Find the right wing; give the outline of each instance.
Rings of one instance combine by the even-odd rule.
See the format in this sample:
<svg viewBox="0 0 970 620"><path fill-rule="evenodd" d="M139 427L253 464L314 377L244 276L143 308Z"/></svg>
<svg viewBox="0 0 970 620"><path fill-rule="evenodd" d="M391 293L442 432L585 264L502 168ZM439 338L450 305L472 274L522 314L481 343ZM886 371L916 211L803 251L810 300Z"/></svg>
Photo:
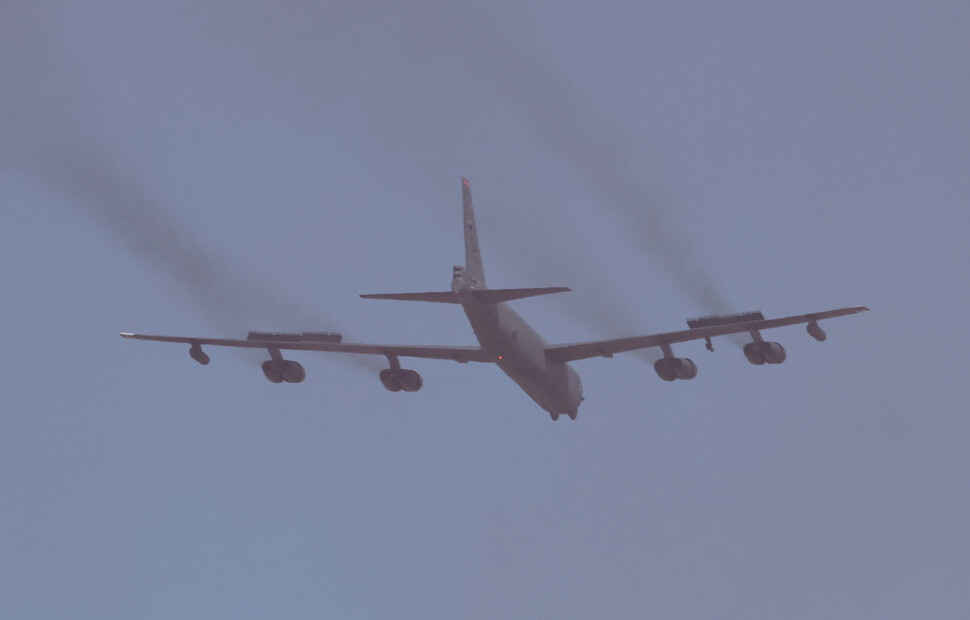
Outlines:
<svg viewBox="0 0 970 620"><path fill-rule="evenodd" d="M813 323L820 320L853 314L869 310L864 305L780 318L709 326L671 332L634 337L551 346L546 349L546 358L555 361L566 362L594 357L610 357L614 354L646 348L667 346L677 343L695 340L704 340L712 337L798 324Z"/></svg>
<svg viewBox="0 0 970 620"><path fill-rule="evenodd" d="M419 345L388 345L333 342L303 341L248 340L152 335L129 333L122 332L121 337L140 340L190 344L193 348L205 345L263 349L317 351L327 352L360 354L452 360L462 363L473 362L489 362L493 361L478 347L458 347Z"/></svg>

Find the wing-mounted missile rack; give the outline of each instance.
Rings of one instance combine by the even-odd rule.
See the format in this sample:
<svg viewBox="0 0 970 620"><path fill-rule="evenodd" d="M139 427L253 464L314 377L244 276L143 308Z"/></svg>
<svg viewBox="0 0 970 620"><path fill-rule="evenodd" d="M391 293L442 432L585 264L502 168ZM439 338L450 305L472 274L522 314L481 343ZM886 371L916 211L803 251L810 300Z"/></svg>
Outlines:
<svg viewBox="0 0 970 620"><path fill-rule="evenodd" d="M688 327L692 329L733 324L738 324L748 322L765 320L763 313L759 311L754 311L725 315L718 315L694 318L687 320Z"/></svg>
<svg viewBox="0 0 970 620"><path fill-rule="evenodd" d="M695 318L687 320L688 328L695 329L725 325L740 324L748 322L761 321L766 319L761 311L746 312L724 315L715 315ZM705 344L707 350L713 352L713 345L710 337L706 337Z"/></svg>
<svg viewBox="0 0 970 620"><path fill-rule="evenodd" d="M276 332L249 331L246 340L255 341L286 342L286 343L297 342L317 342L340 343L342 340L342 334L334 332L300 332L296 333Z"/></svg>

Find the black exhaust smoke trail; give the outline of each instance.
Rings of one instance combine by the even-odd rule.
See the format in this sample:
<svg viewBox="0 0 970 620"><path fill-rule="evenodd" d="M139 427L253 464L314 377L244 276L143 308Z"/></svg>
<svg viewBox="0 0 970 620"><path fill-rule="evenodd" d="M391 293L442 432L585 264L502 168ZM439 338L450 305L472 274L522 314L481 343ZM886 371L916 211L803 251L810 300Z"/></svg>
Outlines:
<svg viewBox="0 0 970 620"><path fill-rule="evenodd" d="M183 287L214 322L240 332L248 328L265 326L264 320L283 329L334 329L333 323L321 326L321 318L304 310L278 292L272 292L254 282L252 276L242 276L205 250L201 242L184 226L177 224L165 213L165 209L102 155L88 150L61 154L52 161L32 167L31 172L69 198L123 239L131 252L146 259L161 269ZM366 356L347 356L349 362L373 371L381 366L377 359Z"/></svg>
<svg viewBox="0 0 970 620"><path fill-rule="evenodd" d="M244 327L247 320L271 320L289 328L314 324L315 319L292 304L282 300L280 294L270 294L238 275L204 250L202 244L184 227L178 225L165 214L165 210L103 157L90 151L66 156L63 167L45 169L47 180L68 196L82 204L88 213L107 225L124 239L132 252L148 259L184 286L194 298L202 303L212 317L237 329Z"/></svg>
<svg viewBox="0 0 970 620"><path fill-rule="evenodd" d="M491 223L503 239L520 254L533 263L543 265L543 276L548 278L548 284L558 283L574 286L574 291L561 296L557 303L561 303L575 316L585 323L609 330L599 337L619 337L639 335L649 328L641 318L636 319L624 310L622 304L604 303L604 300L616 298L617 291L610 288L600 273L594 273L595 268L589 261L575 261L567 267L561 261L561 249L552 249L538 243L531 230L523 231L520 227L508 225L496 217ZM658 348L636 350L628 353L651 364L662 356Z"/></svg>
<svg viewBox="0 0 970 620"><path fill-rule="evenodd" d="M651 200L636 178L625 171L622 154L627 151L625 143L609 125L583 106L581 94L547 67L541 67L529 56L517 50L514 42L500 37L494 32L470 27L456 18L435 29L441 44L462 59L508 101L523 112L540 140L570 165L603 200L603 204L622 216L628 229L642 248L666 270L683 292L705 312L718 313L728 312L730 307L713 280L691 255L689 240L669 223L669 210Z"/></svg>
<svg viewBox="0 0 970 620"><path fill-rule="evenodd" d="M213 322L235 330L267 327L264 323L253 325L251 321L267 321L279 328L307 330L336 328L332 323L321 325L321 317L310 314L280 294L255 283L251 276L242 276L206 251L200 241L184 226L177 224L158 201L152 199L146 190L109 157L105 145L89 137L92 132L77 111L85 99L77 83L77 72L52 59L50 54L39 42L47 37L34 37L38 32L13 36L0 28L0 78L4 86L0 123L0 159L8 168L20 170L63 195L125 241L130 251L157 266L185 288ZM377 357L344 355L350 363L372 370L382 367Z"/></svg>

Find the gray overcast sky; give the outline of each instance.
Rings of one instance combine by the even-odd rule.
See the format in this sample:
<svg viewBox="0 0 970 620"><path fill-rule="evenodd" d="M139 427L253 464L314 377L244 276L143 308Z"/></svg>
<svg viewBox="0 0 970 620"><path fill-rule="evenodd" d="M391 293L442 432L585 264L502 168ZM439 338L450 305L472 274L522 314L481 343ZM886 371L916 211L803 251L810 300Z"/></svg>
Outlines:
<svg viewBox="0 0 970 620"><path fill-rule="evenodd" d="M968 347L966 328L970 175L970 6L961 2L278 3L252 2L6 2L0 5L0 152L3 351L0 355L0 615L4 618L522 617L953 618L970 614ZM357 293L445 290L462 255L460 176L471 179L491 286L572 286L574 292L515 304L549 341L560 342L678 329L690 315L758 309L771 316L866 303L868 314L828 322L822 345L795 327L774 332L790 355L781 367L752 367L730 339L677 347L701 368L694 382L662 383L640 355L578 362L587 398L576 422L553 422L494 367L414 360L426 383L418 394L388 394L375 376L381 361L299 354L309 376L300 386L270 385L258 369L262 354L212 349L210 366L195 365L181 346L123 341L117 331L237 337L249 329L340 329L347 340L466 345L474 337L457 307L360 300Z"/></svg>

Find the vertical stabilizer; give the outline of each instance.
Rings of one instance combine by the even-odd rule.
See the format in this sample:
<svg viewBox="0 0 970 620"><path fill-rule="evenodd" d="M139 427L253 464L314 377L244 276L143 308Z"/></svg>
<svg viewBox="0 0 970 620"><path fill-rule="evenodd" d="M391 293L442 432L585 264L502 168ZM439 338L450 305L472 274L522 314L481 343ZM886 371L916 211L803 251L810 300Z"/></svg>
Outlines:
<svg viewBox="0 0 970 620"><path fill-rule="evenodd" d="M480 284L485 285L485 278L476 225L469 181L462 177L465 251L466 255L465 268L468 273L477 279Z"/></svg>

